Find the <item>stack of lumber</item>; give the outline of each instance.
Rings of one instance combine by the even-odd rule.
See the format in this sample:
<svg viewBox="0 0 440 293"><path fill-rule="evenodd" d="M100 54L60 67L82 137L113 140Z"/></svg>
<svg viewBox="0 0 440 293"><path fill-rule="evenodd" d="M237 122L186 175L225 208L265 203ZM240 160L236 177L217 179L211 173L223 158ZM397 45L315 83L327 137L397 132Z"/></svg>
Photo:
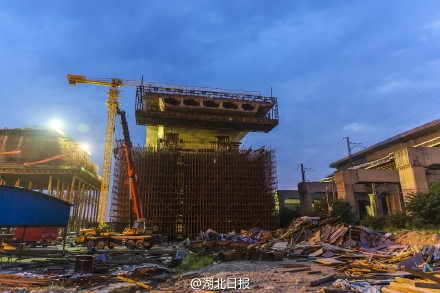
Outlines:
<svg viewBox="0 0 440 293"><path fill-rule="evenodd" d="M26 287L31 288L48 286L52 283L52 279L48 278L27 277L15 274L0 274L0 288L1 292L7 292L7 288L8 289L19 287Z"/></svg>
<svg viewBox="0 0 440 293"><path fill-rule="evenodd" d="M381 288L383 293L405 293L409 292L430 293L436 293L440 292L440 284L429 280L415 280L399 277L395 277L395 281L389 283L390 285Z"/></svg>
<svg viewBox="0 0 440 293"><path fill-rule="evenodd" d="M364 276L368 274L385 273L393 273L397 271L394 267L386 265L376 261L358 260L360 259L349 262L347 262L344 266L340 266L337 270L347 275L352 276Z"/></svg>
<svg viewBox="0 0 440 293"><path fill-rule="evenodd" d="M398 293L402 292L421 293L440 293L440 272L432 272L426 273L416 269L408 268L404 268L404 270L412 274L415 277L412 279L399 277L395 277L393 282L386 286L381 289L383 293Z"/></svg>
<svg viewBox="0 0 440 293"><path fill-rule="evenodd" d="M297 247L298 245L322 243L345 247L357 246L359 242L365 243L367 247L372 247L385 244L390 242L389 235L383 235L363 226L352 226L341 223L340 219L331 217L323 219L316 217L306 217L294 219L287 228L281 233L267 237L252 245L257 249L270 249L276 242L288 242L290 247Z"/></svg>

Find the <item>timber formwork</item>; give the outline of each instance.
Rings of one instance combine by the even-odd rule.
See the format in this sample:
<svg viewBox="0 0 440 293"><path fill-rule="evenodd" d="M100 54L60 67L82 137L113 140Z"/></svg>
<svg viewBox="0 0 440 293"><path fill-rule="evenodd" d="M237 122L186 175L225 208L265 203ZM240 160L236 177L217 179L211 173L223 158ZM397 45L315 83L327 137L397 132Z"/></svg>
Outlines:
<svg viewBox="0 0 440 293"><path fill-rule="evenodd" d="M96 221L101 180L98 174L98 166L90 161L90 155L80 148L79 144L67 136L52 129L19 129L0 129L0 184L21 187L38 191L58 198L73 204L68 227L69 231L77 231Z"/></svg>
<svg viewBox="0 0 440 293"><path fill-rule="evenodd" d="M225 150L185 150L174 148L157 149L140 147L134 147L133 152L145 217L157 225L160 232L174 239L193 237L210 228L220 233L238 232L242 229L257 228L272 229L278 226L278 217L276 213L275 193L276 189L276 177L274 151L269 149ZM129 203L124 149L120 147L116 155L115 172L113 190L114 194L110 218L114 222L127 222L129 215Z"/></svg>

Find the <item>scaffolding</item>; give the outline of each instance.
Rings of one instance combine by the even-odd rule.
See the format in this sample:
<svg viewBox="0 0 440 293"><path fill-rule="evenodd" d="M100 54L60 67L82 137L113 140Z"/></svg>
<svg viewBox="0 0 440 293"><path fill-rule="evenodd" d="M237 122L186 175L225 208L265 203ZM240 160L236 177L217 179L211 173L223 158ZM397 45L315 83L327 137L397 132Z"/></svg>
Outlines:
<svg viewBox="0 0 440 293"><path fill-rule="evenodd" d="M135 115L137 124L146 126L147 135L145 147L138 146L132 149L145 218L153 222L163 234L175 239L193 237L209 229L222 233L254 228L272 229L278 226L278 218L276 208L276 189L277 185L274 150L268 148L248 149L240 149L241 139L249 132L268 132L278 125L278 107L276 98L262 96L259 92L249 91L222 90L214 88L181 86L166 87L148 84L137 87L136 94ZM114 171L112 199L109 218L111 222L128 223L131 215L128 188L126 184L127 172L124 150L120 141L115 152L116 159Z"/></svg>
<svg viewBox="0 0 440 293"><path fill-rule="evenodd" d="M226 233L259 227L266 229L272 229L278 226L278 217L276 213L276 200L275 195L277 183L276 178L274 150L264 148L243 150L233 149L184 150L172 147L160 149L147 148L138 146L133 149L140 190L146 219L152 220L163 234L175 239L180 239L194 236L210 228L220 233ZM128 223L130 214L129 207L128 187L125 183L127 176L124 151L123 147L118 147L116 154L113 191L113 201L111 206L110 221Z"/></svg>
<svg viewBox="0 0 440 293"><path fill-rule="evenodd" d="M97 212L101 180L98 174L98 166L91 162L89 154L80 148L79 144L67 136L51 129L35 129L20 128L16 129L0 129L0 184L21 187L45 193L73 204L68 227L69 231L76 231L89 225L97 220Z"/></svg>

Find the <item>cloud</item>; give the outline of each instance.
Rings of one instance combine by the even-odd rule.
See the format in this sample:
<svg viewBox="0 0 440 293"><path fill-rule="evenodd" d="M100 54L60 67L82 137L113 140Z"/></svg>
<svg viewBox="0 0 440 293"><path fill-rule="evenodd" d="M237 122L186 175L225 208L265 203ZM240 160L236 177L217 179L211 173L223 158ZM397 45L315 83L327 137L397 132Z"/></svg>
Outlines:
<svg viewBox="0 0 440 293"><path fill-rule="evenodd" d="M357 122L353 122L353 123L348 124L343 127L343 130L353 132L357 132L361 131L365 129L366 128Z"/></svg>

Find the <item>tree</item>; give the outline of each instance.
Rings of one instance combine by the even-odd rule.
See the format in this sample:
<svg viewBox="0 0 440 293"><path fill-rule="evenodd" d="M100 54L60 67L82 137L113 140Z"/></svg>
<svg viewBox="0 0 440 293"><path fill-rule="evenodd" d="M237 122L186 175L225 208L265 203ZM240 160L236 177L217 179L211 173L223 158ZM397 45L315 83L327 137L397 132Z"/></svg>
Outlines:
<svg viewBox="0 0 440 293"><path fill-rule="evenodd" d="M291 223L293 219L300 217L300 214L299 209L289 208L284 206L280 208L279 219L280 217L280 227L286 227Z"/></svg>
<svg viewBox="0 0 440 293"><path fill-rule="evenodd" d="M354 219L354 214L352 209L352 205L347 201L342 199L337 199L332 201L332 209L330 213L330 216L339 218L344 222L348 224L353 223Z"/></svg>
<svg viewBox="0 0 440 293"><path fill-rule="evenodd" d="M440 180L430 185L428 192L424 193L413 193L409 196L409 200L406 204L407 211L412 215L413 221L423 225L430 224L436 225L440 223Z"/></svg>
<svg viewBox="0 0 440 293"><path fill-rule="evenodd" d="M329 215L329 209L328 204L326 200L315 200L312 208L312 212L313 216L321 217L321 218L330 216Z"/></svg>

